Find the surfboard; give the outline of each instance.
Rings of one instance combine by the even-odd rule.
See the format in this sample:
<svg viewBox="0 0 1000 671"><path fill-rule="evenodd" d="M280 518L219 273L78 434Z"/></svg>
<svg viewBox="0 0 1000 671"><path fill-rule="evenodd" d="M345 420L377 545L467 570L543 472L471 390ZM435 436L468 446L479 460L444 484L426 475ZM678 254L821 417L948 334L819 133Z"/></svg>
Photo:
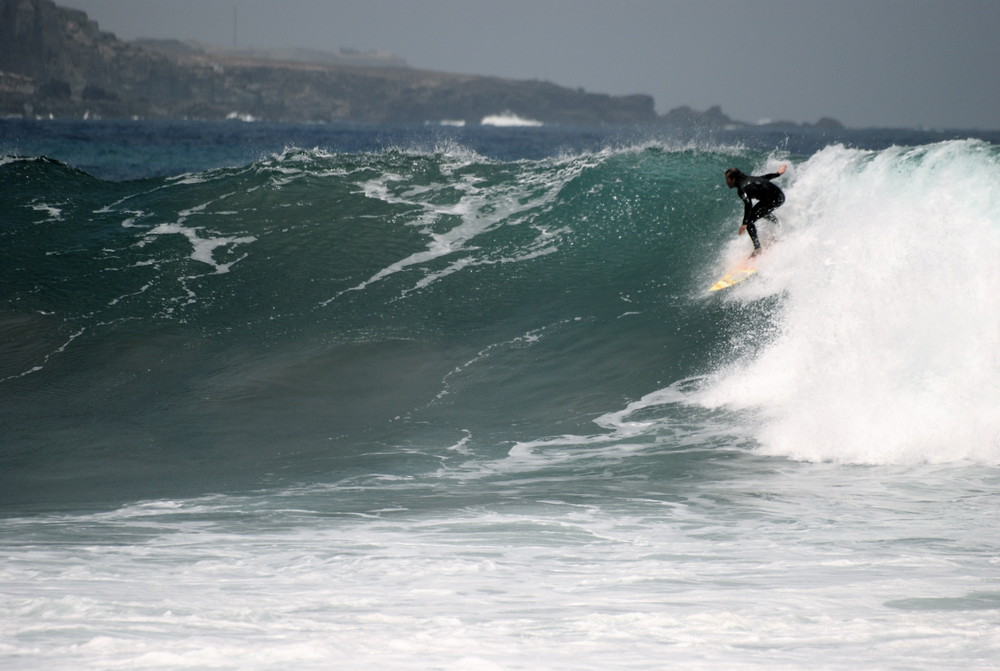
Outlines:
<svg viewBox="0 0 1000 671"><path fill-rule="evenodd" d="M729 271L714 284L709 289L709 291L717 291L728 288L745 280L757 272L757 268L753 264L753 258L748 258L737 266Z"/></svg>

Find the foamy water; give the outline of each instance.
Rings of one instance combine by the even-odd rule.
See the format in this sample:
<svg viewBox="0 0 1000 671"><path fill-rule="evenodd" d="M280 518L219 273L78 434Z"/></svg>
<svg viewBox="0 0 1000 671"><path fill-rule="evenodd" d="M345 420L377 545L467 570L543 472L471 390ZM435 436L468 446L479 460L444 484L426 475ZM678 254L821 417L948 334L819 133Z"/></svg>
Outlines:
<svg viewBox="0 0 1000 671"><path fill-rule="evenodd" d="M705 403L754 410L763 420L755 433L766 453L797 458L862 463L908 463L971 460L995 464L1000 462L1000 307L1000 276L993 270L1000 255L1000 192L995 151L985 144L971 141L878 152L829 147L795 168L788 185L789 204L782 212L781 242L760 261L760 277L733 290L733 300L748 300L780 293L775 328L733 366L718 373L703 398Z"/></svg>
<svg viewBox="0 0 1000 671"><path fill-rule="evenodd" d="M582 486L557 470L540 480L480 481L471 488L446 478L403 482L354 481L341 486L254 496L146 503L99 515L3 521L7 541L0 584L8 637L0 651L6 669L271 669L382 668L405 669L643 669L653 664L698 669L791 669L992 668L1000 642L997 626L997 522L990 503L999 480L971 469L857 467L848 474L835 465L772 465L737 461L717 479L691 478L682 486L636 480L618 496L594 479ZM436 513L417 501L443 485L458 502L475 491L478 504ZM340 512L347 496L368 501L364 514ZM646 454L667 462L678 459L663 448Z"/></svg>

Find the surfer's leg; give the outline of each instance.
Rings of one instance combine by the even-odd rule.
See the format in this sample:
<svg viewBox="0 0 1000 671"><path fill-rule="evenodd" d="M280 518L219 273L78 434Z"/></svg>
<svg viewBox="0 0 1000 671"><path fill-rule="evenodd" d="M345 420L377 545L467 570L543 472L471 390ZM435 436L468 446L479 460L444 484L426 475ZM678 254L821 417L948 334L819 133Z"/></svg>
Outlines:
<svg viewBox="0 0 1000 671"><path fill-rule="evenodd" d="M775 224L779 223L778 219L775 214L775 210L784 203L784 199L783 195L779 195L779 197L774 200L762 203L762 216Z"/></svg>
<svg viewBox="0 0 1000 671"><path fill-rule="evenodd" d="M765 219L776 225L779 223L774 212L784 201L782 199L773 201L760 201L755 204L751 212L754 222L761 219ZM756 231L755 225L752 223L747 226L748 233L752 228L751 238L753 239L755 248L754 255L760 252L761 246Z"/></svg>
<svg viewBox="0 0 1000 671"><path fill-rule="evenodd" d="M750 237L753 243L755 249L755 253L762 248L758 236L756 227L754 222L751 222L746 225L746 230Z"/></svg>
<svg viewBox="0 0 1000 671"><path fill-rule="evenodd" d="M773 223L777 223L777 219L774 212L784 201L766 201L762 200L755 204L751 211L751 215L754 221L764 218Z"/></svg>

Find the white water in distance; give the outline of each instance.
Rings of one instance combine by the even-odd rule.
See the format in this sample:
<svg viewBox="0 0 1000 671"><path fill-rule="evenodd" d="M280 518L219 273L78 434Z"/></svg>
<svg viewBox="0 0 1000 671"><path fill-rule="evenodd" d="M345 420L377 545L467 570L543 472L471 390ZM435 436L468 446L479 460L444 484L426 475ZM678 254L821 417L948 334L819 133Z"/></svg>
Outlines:
<svg viewBox="0 0 1000 671"><path fill-rule="evenodd" d="M533 119L522 117L508 110L499 114L488 115L483 118L480 123L485 126L514 127L541 127L543 123Z"/></svg>
<svg viewBox="0 0 1000 671"><path fill-rule="evenodd" d="M755 435L764 453L806 460L854 463L932 463L965 460L1000 463L1000 207L1000 173L996 146L971 140L874 152L830 146L788 172L783 185L789 198L782 210L781 242L759 260L759 277L736 288L728 299L751 301L770 295L780 295L776 331L766 336L760 351L743 351L737 363L717 373L698 399L707 406L743 409L759 416Z"/></svg>

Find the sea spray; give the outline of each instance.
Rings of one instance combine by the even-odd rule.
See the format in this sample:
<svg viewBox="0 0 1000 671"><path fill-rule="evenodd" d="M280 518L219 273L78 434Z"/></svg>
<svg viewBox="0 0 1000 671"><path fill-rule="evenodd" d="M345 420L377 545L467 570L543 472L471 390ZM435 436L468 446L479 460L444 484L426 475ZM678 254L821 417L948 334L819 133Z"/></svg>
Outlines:
<svg viewBox="0 0 1000 671"><path fill-rule="evenodd" d="M997 147L975 140L875 152L832 146L815 154L791 171L787 206L782 209L782 241L762 259L760 280L735 290L734 296L750 301L768 294L781 295L772 342L716 372L700 396L703 404L749 410L761 452L800 459L868 463L938 462L968 459L993 463L1000 462L1000 276L995 271L1000 252L1000 186Z"/></svg>

